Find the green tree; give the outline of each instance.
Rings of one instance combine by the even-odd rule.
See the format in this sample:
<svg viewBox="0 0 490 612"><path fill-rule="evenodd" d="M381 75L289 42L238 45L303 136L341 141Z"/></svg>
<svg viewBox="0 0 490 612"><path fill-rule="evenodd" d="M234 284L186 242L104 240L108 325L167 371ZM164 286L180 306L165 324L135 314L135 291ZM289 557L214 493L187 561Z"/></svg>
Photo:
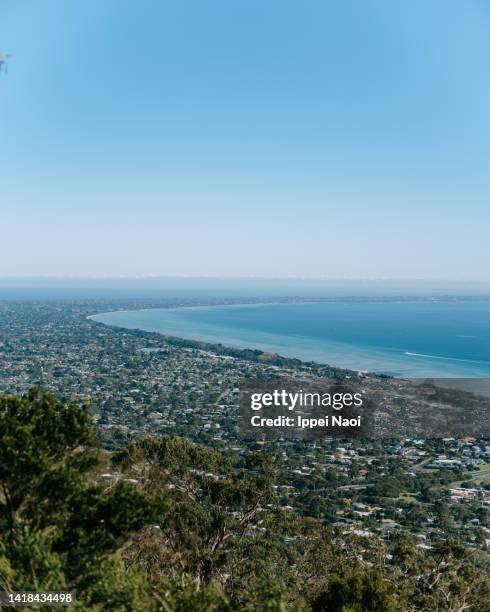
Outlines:
<svg viewBox="0 0 490 612"><path fill-rule="evenodd" d="M86 405L80 406L74 403L63 405L51 394L41 394L34 390L22 398L0 396L0 587L33 590L77 589L86 594L89 602L91 591L96 592L114 559L114 555L132 533L151 520L154 509L142 492L121 481L109 492L90 480L90 476L96 468L100 459Z"/></svg>
<svg viewBox="0 0 490 612"><path fill-rule="evenodd" d="M391 612L400 611L404 609L396 599L394 591L391 586L377 570L361 570L357 569L342 576L334 576L330 581L327 589L316 598L312 605L313 612Z"/></svg>
<svg viewBox="0 0 490 612"><path fill-rule="evenodd" d="M237 558L236 549L246 535L253 536L255 540L265 533L270 536L269 529L274 511L275 498L272 487L273 479L273 459L264 453L249 455L242 466L238 466L227 456L215 450L178 438L148 438L134 443L115 457L115 465L142 481L144 489L163 510L158 518L158 529L147 531L128 553L134 560L146 558L153 572L165 571L166 576L193 576L198 584L207 583L216 578L224 571L231 571L229 564ZM150 556L144 553L152 550Z"/></svg>

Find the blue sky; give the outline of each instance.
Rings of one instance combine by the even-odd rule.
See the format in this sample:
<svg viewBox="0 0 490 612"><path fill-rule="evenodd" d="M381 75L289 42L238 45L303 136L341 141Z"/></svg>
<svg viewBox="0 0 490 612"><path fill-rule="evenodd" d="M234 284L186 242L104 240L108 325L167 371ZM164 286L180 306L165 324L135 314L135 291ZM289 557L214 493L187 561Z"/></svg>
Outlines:
<svg viewBox="0 0 490 612"><path fill-rule="evenodd" d="M0 275L106 275L319 276L357 278L490 280L490 78L490 6L486 0L273 1L55 0L0 0L0 52L12 52L8 74L0 74Z"/></svg>

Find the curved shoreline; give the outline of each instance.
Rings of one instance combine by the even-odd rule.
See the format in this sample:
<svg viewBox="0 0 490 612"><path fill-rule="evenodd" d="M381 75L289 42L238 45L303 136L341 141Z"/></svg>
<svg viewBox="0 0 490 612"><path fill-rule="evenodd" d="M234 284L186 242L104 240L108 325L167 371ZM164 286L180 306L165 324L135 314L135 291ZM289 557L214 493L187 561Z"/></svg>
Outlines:
<svg viewBox="0 0 490 612"><path fill-rule="evenodd" d="M132 327L97 320L98 316L129 313L162 311L169 312L183 310L206 310L218 308L232 309L236 308L280 305L321 303L321 301L289 302L278 302L262 302L227 304L219 304L195 306L181 306L165 308L122 309L97 313L87 316L86 318L99 324L122 329L152 333L156 333L166 340L170 339L180 342L207 345L210 349L213 345L217 349L227 348L238 351L253 352L257 351L266 354L271 353L271 347L257 342L252 346L248 343L217 337L213 339L205 335L180 336L172 332L166 332L160 329L150 329L137 326ZM284 359L303 363L305 365L314 363L320 367L327 367L340 370L346 369L356 371L355 369L347 368L340 366L334 366L326 362L315 361L291 355L285 355L276 351L272 353Z"/></svg>
<svg viewBox="0 0 490 612"><path fill-rule="evenodd" d="M296 324L302 320L303 314L292 311L291 329L288 329L288 315L282 319L283 326L267 325L271 311L265 315L264 324L254 327L253 319L258 317L252 314L252 326L234 326L233 314L225 317L221 326L219 314L216 318L208 315L193 321L192 315L179 317L177 313L184 311L201 311L247 309L274 306L311 306L324 303L332 305L333 311L314 308L312 314L320 313L320 317L341 315L340 324L349 325L349 320L344 317L342 324L343 309L335 308L334 304L354 306L350 311L357 320L356 307L367 303L371 305L366 314L374 312L373 304L412 303L434 304L434 299L381 300L375 299L363 300L338 299L332 300L283 300L213 304L189 305L182 304L170 307L158 306L143 308L127 308L96 313L86 317L92 321L117 328L157 333L164 338L172 338L179 342L205 344L210 351L214 345L219 352L226 348L242 351L255 351L282 356L286 359L327 367L407 378L441 377L490 378L490 373L484 368L438 367L424 357L430 357L410 348L410 343L402 335L397 344L383 343L383 334L379 344L360 340L357 344L355 335L347 334L344 341L342 333L331 336L319 334L316 341L311 325L308 333ZM451 356L441 356L440 361L482 364L489 363L483 360L472 360ZM435 337L434 351L441 350ZM434 313L430 304L423 312ZM447 299L442 301L451 304L457 300ZM404 312L395 310L395 317ZM273 314L270 323L276 320ZM466 313L462 311L464 321ZM153 318L150 313L157 313Z"/></svg>
<svg viewBox="0 0 490 612"><path fill-rule="evenodd" d="M313 365L321 369L327 368L333 370L374 375L396 376L396 373L373 372L368 369L359 367L350 367L346 365L334 365L328 361L321 360L305 355L299 356L296 351L294 355L281 352L282 348L278 346L267 345L259 342L242 342L236 339L216 337L211 338L205 335L194 334L187 336L182 336L172 332L166 332L160 329L152 329L135 326L131 327L96 320L96 317L118 313L122 314L126 313L164 311L168 312L184 310L199 310L249 308L265 306L304 305L326 303L356 303L369 301L345 298L324 300L320 299L248 302L232 304L216 304L192 306L160 307L115 310L102 312L85 317L99 324L115 327L120 329L133 330L158 334L168 342L169 341L173 344L192 346L192 344L202 345L203 350L214 350L219 354L225 349L247 353L258 353L275 356L280 360L289 362L293 365L310 367ZM379 302L375 298L369 302ZM242 358L247 359L244 355Z"/></svg>

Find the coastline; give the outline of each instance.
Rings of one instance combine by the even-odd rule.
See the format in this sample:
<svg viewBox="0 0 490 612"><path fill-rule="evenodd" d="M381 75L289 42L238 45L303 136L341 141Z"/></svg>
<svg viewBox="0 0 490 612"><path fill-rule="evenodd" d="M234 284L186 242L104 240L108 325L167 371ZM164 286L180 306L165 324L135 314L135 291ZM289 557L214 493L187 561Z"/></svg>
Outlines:
<svg viewBox="0 0 490 612"><path fill-rule="evenodd" d="M192 348L230 357L243 359L249 361L266 363L270 365L275 365L311 368L331 373L335 372L341 375L358 375L359 371L354 369L335 366L325 362L304 359L265 350L257 345L253 346L229 342L222 340L210 341L203 337L189 337L179 336L159 330L154 330L137 327L130 327L97 320L98 315L107 315L118 313L135 312L136 310L124 310L110 311L89 315L85 318L97 324L146 334L156 334L163 339L165 343L184 348ZM213 306L185 306L174 308L150 308L140 309L143 311L193 309L205 309L217 307ZM218 306L230 308L237 306L259 306L265 303L249 303ZM372 372L361 371L373 376L380 376ZM280 304L284 302L274 302ZM273 303L267 302L268 305Z"/></svg>
<svg viewBox="0 0 490 612"><path fill-rule="evenodd" d="M204 346L209 350L214 345L222 352L223 347L235 351L258 352L280 356L281 358L323 367L402 378L490 378L490 362L467 353L457 354L437 353L437 346L423 351L383 343L383 339L376 343L360 342L356 344L351 338L321 336L317 339L312 335L303 335L302 331L294 328L294 320L298 321L298 309L291 306L311 306L306 318L319 313L330 316L347 312L358 316L360 304L368 304L370 309L377 315L393 311L385 305L396 305L395 315L413 313L402 306L407 303L422 304L423 312L438 317L434 302L443 302L442 308L451 308L454 313L455 302L469 300L452 297L441 300L429 296L422 299L351 299L347 298L304 300L297 299L209 304L135 308L108 311L91 314L87 318L95 322L119 328L137 330L155 333L164 338ZM265 325L260 314L261 326L254 326L258 319L255 313L250 320L245 310L267 306ZM289 307L282 319L283 328L274 327L277 312L271 311L270 306ZM239 309L244 312L224 317L224 322L214 316L214 310L224 312ZM236 316L245 320L245 325L235 325ZM203 317L189 316L190 312L203 312ZM326 310L314 307L325 303L329 304ZM454 334L461 338L471 338L471 335ZM289 317L292 312L293 324L289 327ZM378 312L378 305L384 305L384 311ZM301 312L299 318L304 318L305 313Z"/></svg>

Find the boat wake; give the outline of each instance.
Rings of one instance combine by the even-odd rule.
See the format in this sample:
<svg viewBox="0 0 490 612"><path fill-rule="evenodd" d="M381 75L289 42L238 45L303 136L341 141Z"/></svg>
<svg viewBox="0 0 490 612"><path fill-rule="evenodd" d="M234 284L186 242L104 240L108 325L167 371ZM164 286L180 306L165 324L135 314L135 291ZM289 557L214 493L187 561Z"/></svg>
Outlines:
<svg viewBox="0 0 490 612"><path fill-rule="evenodd" d="M436 355L424 354L413 352L405 351L405 355L410 356L427 358L451 361L463 362L490 365L490 361L478 360L459 358L440 356Z"/></svg>

